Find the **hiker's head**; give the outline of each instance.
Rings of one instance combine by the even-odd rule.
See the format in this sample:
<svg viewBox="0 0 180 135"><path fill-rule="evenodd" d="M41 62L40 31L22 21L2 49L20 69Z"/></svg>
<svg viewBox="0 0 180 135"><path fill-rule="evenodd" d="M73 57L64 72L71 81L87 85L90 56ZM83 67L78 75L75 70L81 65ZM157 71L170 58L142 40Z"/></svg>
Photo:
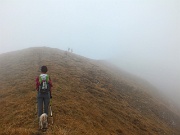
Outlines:
<svg viewBox="0 0 180 135"><path fill-rule="evenodd" d="M46 73L48 70L46 66L42 66L41 68L41 72L44 73Z"/></svg>

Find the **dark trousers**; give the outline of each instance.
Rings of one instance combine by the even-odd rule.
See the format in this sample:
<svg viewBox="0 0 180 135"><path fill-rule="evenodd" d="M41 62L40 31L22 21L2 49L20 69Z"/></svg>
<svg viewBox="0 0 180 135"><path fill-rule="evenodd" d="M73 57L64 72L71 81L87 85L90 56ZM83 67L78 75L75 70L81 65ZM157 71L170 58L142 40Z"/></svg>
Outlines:
<svg viewBox="0 0 180 135"><path fill-rule="evenodd" d="M50 93L49 92L47 93L43 93L43 94L38 91L37 99L38 107L38 117L39 117L44 113L46 113L48 115L49 104L50 100Z"/></svg>

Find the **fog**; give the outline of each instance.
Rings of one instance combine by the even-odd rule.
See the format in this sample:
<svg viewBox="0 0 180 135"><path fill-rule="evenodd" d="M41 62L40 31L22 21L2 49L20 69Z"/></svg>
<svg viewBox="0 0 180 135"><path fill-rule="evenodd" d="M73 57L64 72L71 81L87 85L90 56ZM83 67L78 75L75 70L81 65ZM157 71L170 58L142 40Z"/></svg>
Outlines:
<svg viewBox="0 0 180 135"><path fill-rule="evenodd" d="M27 1L21 0L0 0L0 53L8 52L36 46L45 46L67 50L67 48L72 48L75 53L93 59L101 59L108 60L121 68L141 77L145 79L154 85L160 90L168 95L180 105L180 21L180 0L49 0L31 0Z"/></svg>

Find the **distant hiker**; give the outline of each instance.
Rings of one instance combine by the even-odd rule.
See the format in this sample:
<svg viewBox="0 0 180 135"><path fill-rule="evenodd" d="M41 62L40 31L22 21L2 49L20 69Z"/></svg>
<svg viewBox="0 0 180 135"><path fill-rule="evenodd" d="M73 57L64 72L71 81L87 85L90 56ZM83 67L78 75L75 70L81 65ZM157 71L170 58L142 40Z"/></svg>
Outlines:
<svg viewBox="0 0 180 135"><path fill-rule="evenodd" d="M36 84L37 94L38 110L38 117L39 117L44 113L46 113L48 116L48 109L50 101L50 98L52 98L51 94L51 90L52 84L50 77L48 74L46 74L48 70L46 66L42 66L41 69L41 73L36 79Z"/></svg>
<svg viewBox="0 0 180 135"><path fill-rule="evenodd" d="M68 48L68 52L70 52L70 48Z"/></svg>

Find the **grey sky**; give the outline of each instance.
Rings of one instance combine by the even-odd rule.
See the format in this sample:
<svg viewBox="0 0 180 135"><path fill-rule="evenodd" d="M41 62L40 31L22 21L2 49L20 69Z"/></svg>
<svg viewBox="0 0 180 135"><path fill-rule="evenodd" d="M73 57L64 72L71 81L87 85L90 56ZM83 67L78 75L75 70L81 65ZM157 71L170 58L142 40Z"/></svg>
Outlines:
<svg viewBox="0 0 180 135"><path fill-rule="evenodd" d="M180 0L0 0L0 53L36 46L47 46L67 50L68 47L73 48L74 52L83 56L95 59L108 59L120 66L120 67L145 78L163 90L174 93L173 95L180 99L180 63Z"/></svg>

